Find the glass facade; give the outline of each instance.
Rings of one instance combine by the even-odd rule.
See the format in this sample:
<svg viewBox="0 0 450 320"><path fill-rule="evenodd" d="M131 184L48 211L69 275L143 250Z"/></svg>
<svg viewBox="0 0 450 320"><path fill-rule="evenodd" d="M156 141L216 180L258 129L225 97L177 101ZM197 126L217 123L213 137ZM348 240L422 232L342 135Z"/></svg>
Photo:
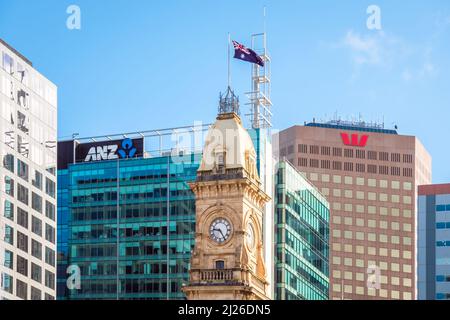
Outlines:
<svg viewBox="0 0 450 320"><path fill-rule="evenodd" d="M56 188L57 136L57 87L36 70L29 61L13 48L0 39L0 157L1 161L0 178L0 215L0 300L39 300L55 298L55 288L56 270L52 259L45 259L33 253L31 244L38 243L49 256L54 256L56 249L55 240L52 236L56 227L56 218L45 216L42 204L46 203L56 208L57 197L34 181L37 176L48 181L48 183ZM47 228L48 234L34 232L32 227L38 223ZM39 276L32 277L30 270L34 270L36 275L47 273L49 282L43 282ZM40 268L32 268L33 265Z"/></svg>
<svg viewBox="0 0 450 320"><path fill-rule="evenodd" d="M269 286L268 291L270 292L269 296L272 300L274 297L274 282L275 284L274 273L274 249L273 245L274 241L274 224L273 189L273 181L274 173L272 151L271 133L270 129L257 128L247 129L253 142L256 154L256 161L257 168L264 192L270 196L271 200L266 203L263 218L263 231L264 257L266 266L272 266L267 269L267 278L269 282Z"/></svg>
<svg viewBox="0 0 450 320"><path fill-rule="evenodd" d="M329 296L329 205L325 198L291 165L286 161L282 161L277 164L275 180L275 210L276 236L275 279L276 287L275 298L279 300L327 300Z"/></svg>
<svg viewBox="0 0 450 320"><path fill-rule="evenodd" d="M183 283L187 282L191 249L194 245L195 219L195 200L188 183L195 180L198 166L201 158L201 154L189 154L184 156L128 159L71 164L65 169L58 171L58 242L57 293L58 299L183 299L184 295L180 289ZM77 289L75 278L79 275L72 270L79 270L80 287Z"/></svg>

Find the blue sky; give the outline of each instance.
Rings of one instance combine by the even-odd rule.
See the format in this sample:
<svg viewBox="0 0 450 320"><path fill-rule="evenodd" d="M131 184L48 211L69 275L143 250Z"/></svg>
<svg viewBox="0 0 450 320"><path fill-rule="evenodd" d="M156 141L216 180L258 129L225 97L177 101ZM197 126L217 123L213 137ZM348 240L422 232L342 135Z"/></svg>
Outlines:
<svg viewBox="0 0 450 320"><path fill-rule="evenodd" d="M220 1L74 0L13 0L0 0L0 36L31 60L35 67L59 86L59 137L66 137L75 132L85 136L189 125L195 121L212 122L215 116L219 91L227 89L227 33L240 42L249 45L250 35L263 30L262 6L267 5L268 44L272 59L272 99L274 103L274 128L281 129L310 120L332 117L336 112L343 118L363 116L364 120L383 120L388 127L398 124L400 134L417 135L433 157L433 183L450 182L450 148L448 142L450 135L450 4L447 0L407 1L354 0L350 1ZM233 87L245 103L244 93L250 88L250 64L235 60L232 64ZM366 28L367 8L372 3L381 8L381 31ZM77 4L81 10L81 30L66 29L67 6Z"/></svg>

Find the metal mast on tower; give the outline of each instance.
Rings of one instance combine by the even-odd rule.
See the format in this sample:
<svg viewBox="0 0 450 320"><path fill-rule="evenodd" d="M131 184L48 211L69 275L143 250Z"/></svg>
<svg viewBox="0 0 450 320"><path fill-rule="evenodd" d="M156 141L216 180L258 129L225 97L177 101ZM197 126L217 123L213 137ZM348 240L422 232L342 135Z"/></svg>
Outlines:
<svg viewBox="0 0 450 320"><path fill-rule="evenodd" d="M270 97L270 68L271 60L267 51L267 45L266 32L263 33L253 34L251 43L252 49L264 60L264 68L257 64L252 64L252 91L245 93L249 99L248 105L250 105L250 112L249 114L251 123L253 129L262 128L268 128L272 127L271 116L272 118L272 103Z"/></svg>

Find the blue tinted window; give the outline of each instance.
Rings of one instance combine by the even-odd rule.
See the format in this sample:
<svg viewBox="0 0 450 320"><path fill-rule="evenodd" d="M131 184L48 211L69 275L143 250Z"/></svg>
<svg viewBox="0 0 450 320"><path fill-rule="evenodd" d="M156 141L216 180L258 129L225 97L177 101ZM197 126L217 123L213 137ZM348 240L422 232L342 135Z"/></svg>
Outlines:
<svg viewBox="0 0 450 320"><path fill-rule="evenodd" d="M446 209L446 205L437 205L436 207L436 211L440 212L441 211L445 211Z"/></svg>
<svg viewBox="0 0 450 320"><path fill-rule="evenodd" d="M447 204L446 207L446 211L450 211L450 204Z"/></svg>
<svg viewBox="0 0 450 320"><path fill-rule="evenodd" d="M438 247L442 247L445 246L445 241L437 241L436 244Z"/></svg>
<svg viewBox="0 0 450 320"><path fill-rule="evenodd" d="M446 227L446 223L444 222L440 222L436 223L436 228L439 229L445 229Z"/></svg>
<svg viewBox="0 0 450 320"><path fill-rule="evenodd" d="M450 228L450 222L447 222L446 224L446 228Z"/></svg>
<svg viewBox="0 0 450 320"><path fill-rule="evenodd" d="M444 299L445 297L446 296L442 293L437 293L436 295L436 299L440 300L438 299Z"/></svg>
<svg viewBox="0 0 450 320"><path fill-rule="evenodd" d="M7 292L12 294L13 292L13 278L9 275L5 273L2 274L3 278L3 279L0 278L1 281L3 285L3 290L5 290Z"/></svg>
<svg viewBox="0 0 450 320"><path fill-rule="evenodd" d="M444 275L437 275L436 278L437 283L438 282L442 282L446 280L445 279Z"/></svg>
<svg viewBox="0 0 450 320"><path fill-rule="evenodd" d="M13 269L13 253L11 251L7 250L5 250L4 265L4 266L8 268Z"/></svg>

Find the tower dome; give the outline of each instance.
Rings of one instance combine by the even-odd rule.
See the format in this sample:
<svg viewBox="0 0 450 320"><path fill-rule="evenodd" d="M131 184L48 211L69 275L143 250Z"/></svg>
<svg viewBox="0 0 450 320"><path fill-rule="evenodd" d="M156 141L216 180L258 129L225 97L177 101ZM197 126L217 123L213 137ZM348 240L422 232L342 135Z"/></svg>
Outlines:
<svg viewBox="0 0 450 320"><path fill-rule="evenodd" d="M249 134L243 127L239 117L235 112L218 114L216 121L209 130L206 137L203 151L203 155L198 172L213 171L218 171L226 169L245 169L248 173L257 177L256 166L256 154L254 146Z"/></svg>

